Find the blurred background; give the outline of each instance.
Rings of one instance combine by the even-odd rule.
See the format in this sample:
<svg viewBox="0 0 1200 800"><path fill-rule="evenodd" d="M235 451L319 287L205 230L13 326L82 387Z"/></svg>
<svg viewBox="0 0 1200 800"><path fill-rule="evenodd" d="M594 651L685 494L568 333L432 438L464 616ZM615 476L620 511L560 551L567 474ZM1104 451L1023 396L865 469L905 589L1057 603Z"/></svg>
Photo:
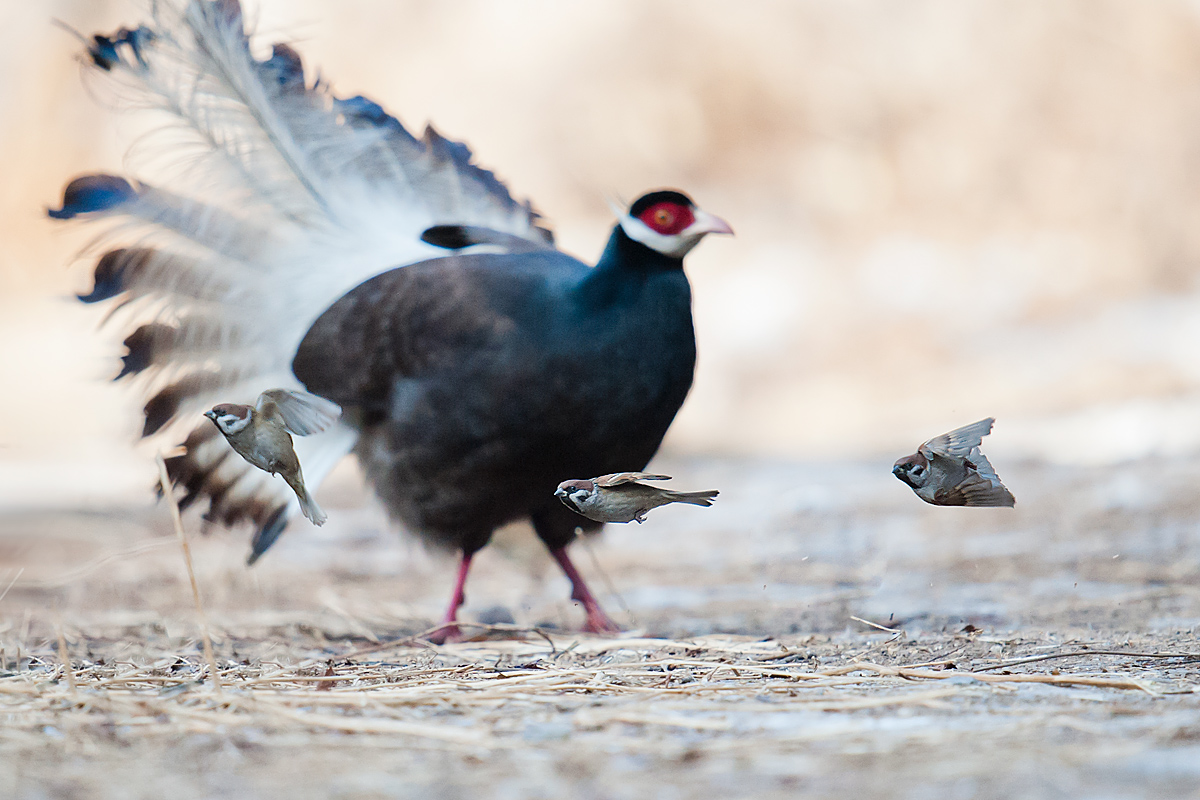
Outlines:
<svg viewBox="0 0 1200 800"><path fill-rule="evenodd" d="M1093 465L1200 452L1200 2L991 1L685 2L509 0L448 3L345 0L265 0L247 5L266 41L288 37L341 95L367 94L414 128L432 120L549 217L564 249L592 262L610 231L609 201L660 186L680 187L735 226L738 238L707 241L689 258L701 355L696 385L667 441L670 454L755 456L804 461L895 458L930 436L990 414L1000 420L988 445L993 458ZM121 169L125 147L153 121L116 112L109 98L80 78L79 43L52 19L89 33L134 24L145 15L136 2L2 2L6 46L0 49L0 433L0 509L144 497L153 472L146 453L131 446L140 424L135 394L106 380L118 371L119 332L96 332L104 312L74 303L70 294L90 287L86 226L53 225L43 214L69 178L84 171Z"/></svg>
<svg viewBox="0 0 1200 800"><path fill-rule="evenodd" d="M619 624L650 636L790 636L787 667L865 660L942 663L964 649L996 659L1070 646L1155 652L1195 651L1200 623L1200 0L244 0L265 44L284 37L339 94L371 96L415 130L432 121L543 211L564 249L593 263L614 223L608 201L671 185L733 224L737 238L712 237L689 256L700 355L696 384L653 468L677 476L679 487L722 490L712 510L677 506L574 547L576 561ZM125 149L155 121L125 111L80 69L81 43L53 20L88 34L136 25L151 0L0 0L0 430L0 677L43 693L51 712L9 714L0 747L2 797L225 797L394 796L413 785L427 796L548 796L544 787L580 782L552 796L627 797L705 783L708 795L793 797L798 793L935 797L953 780L952 796L1082 797L1181 796L1198 781L1195 661L1105 662L1103 670L1137 678L1141 692L1025 685L1019 693L962 687L964 697L893 710L867 699L853 714L781 717L782 695L724 693L721 702L767 732L737 723L725 739L668 720L691 710L677 694L658 731L628 726L628 745L589 746L591 726L573 729L561 697L516 721L489 699L446 724L493 732L515 745L442 758L410 737L304 737L293 722L271 729L200 717L198 695L173 695L182 714L151 716L139 699L136 726L119 724L113 692L69 700L50 682L62 645L84 670L98 662L175 671L201 662L193 604L166 509L153 501L153 445L137 444L143 398L114 377L123 333L99 329L105 311L73 299L91 287L88 226L53 224L44 215L72 176L122 169ZM316 493L331 521L319 530L300 520L252 571L244 567L249 531L191 537L197 576L220 660L305 666L430 627L444 609L454 565L396 535L349 462ZM513 525L474 560L465 617L576 631L583 618L545 549ZM892 461L931 436L990 415L998 422L984 449L1020 502L1016 509L933 509L887 473ZM451 697L429 713L461 714ZM1091 669L1073 660L1031 668Z"/></svg>

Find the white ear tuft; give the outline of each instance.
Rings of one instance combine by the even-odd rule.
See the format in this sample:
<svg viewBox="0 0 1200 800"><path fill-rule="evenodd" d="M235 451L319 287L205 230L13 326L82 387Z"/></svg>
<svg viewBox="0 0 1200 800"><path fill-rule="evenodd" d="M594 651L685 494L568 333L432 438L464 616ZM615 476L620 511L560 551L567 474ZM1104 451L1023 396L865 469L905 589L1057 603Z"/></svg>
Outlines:
<svg viewBox="0 0 1200 800"><path fill-rule="evenodd" d="M248 426L251 422L251 415L247 414L244 418L234 414L226 414L218 417L217 421L223 431L230 434L239 432Z"/></svg>

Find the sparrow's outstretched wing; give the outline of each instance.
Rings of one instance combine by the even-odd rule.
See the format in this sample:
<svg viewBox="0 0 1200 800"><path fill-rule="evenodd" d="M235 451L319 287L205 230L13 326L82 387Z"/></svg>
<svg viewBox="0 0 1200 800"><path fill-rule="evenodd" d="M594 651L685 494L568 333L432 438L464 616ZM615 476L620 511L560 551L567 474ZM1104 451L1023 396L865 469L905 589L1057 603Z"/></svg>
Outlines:
<svg viewBox="0 0 1200 800"><path fill-rule="evenodd" d="M939 505L981 507L1011 507L1015 505L1015 498L1004 485L997 485L979 475L972 474L953 489L946 491L939 491L935 496L935 503Z"/></svg>
<svg viewBox="0 0 1200 800"><path fill-rule="evenodd" d="M1015 506L1015 498L1004 485L988 459L976 448L968 455L968 461L980 478L982 482L972 484L973 488L964 492L968 500L967 505L978 506Z"/></svg>
<svg viewBox="0 0 1200 800"><path fill-rule="evenodd" d="M598 487L608 488L639 481L660 481L671 480L671 476L634 472L624 472L611 474L594 478L593 481Z"/></svg>
<svg viewBox="0 0 1200 800"><path fill-rule="evenodd" d="M344 293L373 276L446 251L422 241L421 233L436 226L463 226L463 238L474 244L477 228L543 245L552 239L528 203L517 202L493 174L472 164L470 150L429 128L417 139L377 104L363 97L337 97L325 81L306 74L299 55L285 43L275 45L268 58L255 58L238 0L159 0L146 25L85 39L85 64L113 87L120 104L157 114L162 124L129 154L137 176L89 175L72 180L52 218L106 219L114 223L100 240L108 249L96 264L94 288L79 299L89 303L113 301L111 323L122 326L128 351L119 377L137 376L145 391L143 436L177 434L216 399L251 404L263 386L302 389L290 367L299 344L313 322ZM256 542L273 542L295 501L285 487L232 458L212 425L200 425L187 434L184 454L167 461L172 480L186 488L185 505L203 497L210 501L207 517L228 525L247 518L259 526ZM295 443L313 490L356 442L357 433L341 421L327 433Z"/></svg>
<svg viewBox="0 0 1200 800"><path fill-rule="evenodd" d="M1015 498L1003 484L988 460L976 447L968 455L966 460L967 476L951 489L937 491L934 499L937 504L952 506L990 507L1011 507L1015 505Z"/></svg>
<svg viewBox="0 0 1200 800"><path fill-rule="evenodd" d="M268 418L278 419L289 432L301 436L306 436L324 431L334 424L341 417L342 409L338 404L309 392L281 389L272 389L263 392L258 398L257 410Z"/></svg>
<svg viewBox="0 0 1200 800"><path fill-rule="evenodd" d="M934 455L946 457L965 457L975 448L981 446L982 438L990 433L995 419L990 417L959 428L929 440L920 446L920 452L928 458Z"/></svg>

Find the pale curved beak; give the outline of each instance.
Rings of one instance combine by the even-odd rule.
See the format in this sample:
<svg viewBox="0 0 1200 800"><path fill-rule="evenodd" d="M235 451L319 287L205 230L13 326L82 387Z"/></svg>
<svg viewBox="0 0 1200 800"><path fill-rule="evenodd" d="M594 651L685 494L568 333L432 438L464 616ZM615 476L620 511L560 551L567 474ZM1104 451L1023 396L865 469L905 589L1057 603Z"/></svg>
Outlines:
<svg viewBox="0 0 1200 800"><path fill-rule="evenodd" d="M693 208L694 222L686 229L685 234L717 234L734 235L734 230L725 220L701 209Z"/></svg>

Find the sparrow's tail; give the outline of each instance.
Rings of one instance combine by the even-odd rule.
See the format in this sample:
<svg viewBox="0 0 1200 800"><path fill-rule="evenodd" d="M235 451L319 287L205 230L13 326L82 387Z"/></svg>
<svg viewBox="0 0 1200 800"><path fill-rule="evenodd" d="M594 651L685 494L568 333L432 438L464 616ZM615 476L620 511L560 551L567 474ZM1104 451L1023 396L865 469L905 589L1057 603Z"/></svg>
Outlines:
<svg viewBox="0 0 1200 800"><path fill-rule="evenodd" d="M97 238L93 288L79 300L109 305L110 326L118 326L128 351L118 377L137 383L144 401L142 435L183 442L184 453L167 461L171 481L187 491L180 504L209 500L208 518L228 526L246 519L258 526L254 549L259 553L285 526L291 502L287 489L229 454L217 431L196 416L216 402L252 403L265 388L301 388L290 365L311 322L345 293L376 274L445 252L421 240L422 231L434 225L480 226L543 244L551 238L528 203L517 202L493 174L472 164L470 150L428 128L420 139L367 97L337 97L325 78L307 74L297 51L279 43L263 58L256 57L238 0L157 0L147 24L108 35L82 36L84 65L111 88L121 107L155 114L153 132L140 138L127 159L137 176L83 175L67 184L60 207L47 212L55 219L105 220L110 226ZM346 422L295 443L314 488L355 444L358 432Z"/></svg>
<svg viewBox="0 0 1200 800"><path fill-rule="evenodd" d="M294 477L283 476L292 489L299 501L301 513L316 526L321 526L327 521L327 516L318 505L309 492L302 475L298 470Z"/></svg>
<svg viewBox="0 0 1200 800"><path fill-rule="evenodd" d="M687 492L676 492L672 491L670 495L673 502L681 502L706 507L713 505L713 501L718 495L720 491L714 490L709 491Z"/></svg>

